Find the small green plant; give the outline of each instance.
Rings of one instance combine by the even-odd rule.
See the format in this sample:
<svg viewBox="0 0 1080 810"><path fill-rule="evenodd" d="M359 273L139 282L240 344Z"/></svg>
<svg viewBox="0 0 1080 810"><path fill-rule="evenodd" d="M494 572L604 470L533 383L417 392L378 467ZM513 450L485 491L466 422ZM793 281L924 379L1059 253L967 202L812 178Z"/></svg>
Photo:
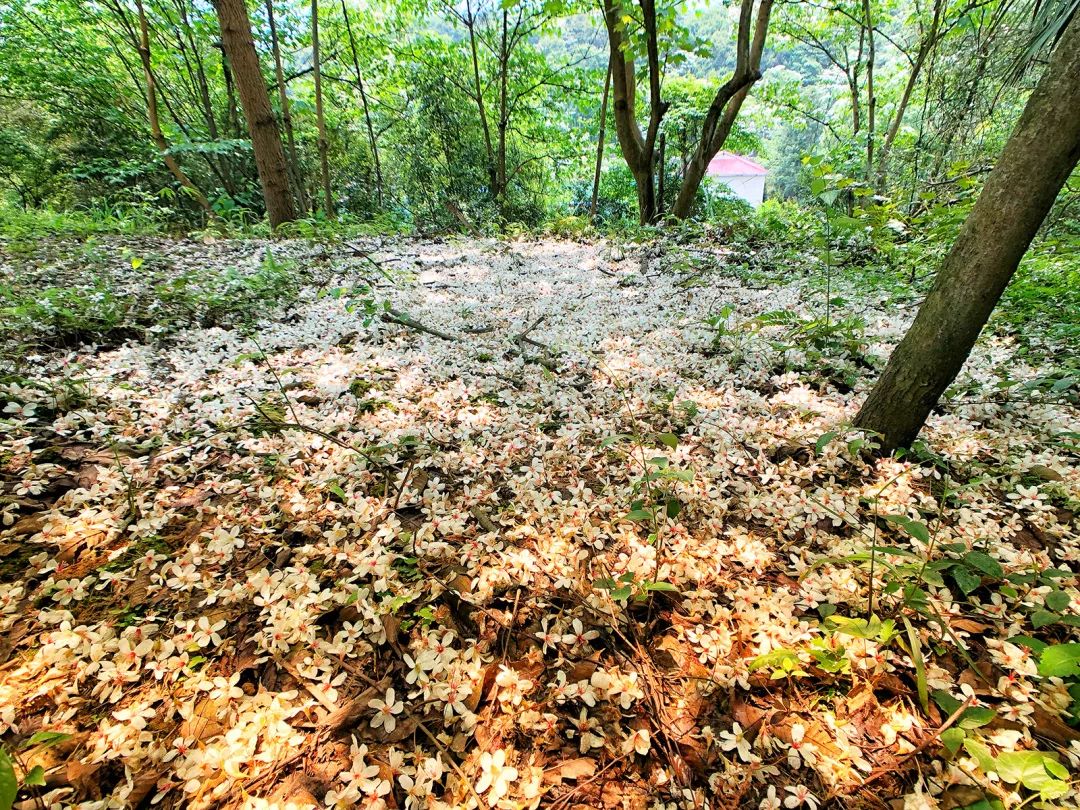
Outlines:
<svg viewBox="0 0 1080 810"><path fill-rule="evenodd" d="M0 745L0 810L11 810L18 792L30 788L40 788L45 786L45 772L43 766L37 765L27 770L20 753L6 749ZM17 751L26 751L33 748L47 748L70 739L72 735L54 731L39 731L22 743ZM17 776L15 769L17 763L23 774L21 779Z"/></svg>

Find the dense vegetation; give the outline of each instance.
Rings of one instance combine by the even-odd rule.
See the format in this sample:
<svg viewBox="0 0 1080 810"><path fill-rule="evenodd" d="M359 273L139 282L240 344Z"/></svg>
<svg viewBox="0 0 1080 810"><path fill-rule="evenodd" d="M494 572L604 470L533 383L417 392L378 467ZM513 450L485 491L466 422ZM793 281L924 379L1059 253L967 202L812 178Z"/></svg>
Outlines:
<svg viewBox="0 0 1080 810"><path fill-rule="evenodd" d="M883 0L658 2L651 0L12 0L0 3L0 807L489 808L1080 808L1080 39L1077 0ZM768 169L765 202L753 207L705 171L721 151L750 155Z"/></svg>

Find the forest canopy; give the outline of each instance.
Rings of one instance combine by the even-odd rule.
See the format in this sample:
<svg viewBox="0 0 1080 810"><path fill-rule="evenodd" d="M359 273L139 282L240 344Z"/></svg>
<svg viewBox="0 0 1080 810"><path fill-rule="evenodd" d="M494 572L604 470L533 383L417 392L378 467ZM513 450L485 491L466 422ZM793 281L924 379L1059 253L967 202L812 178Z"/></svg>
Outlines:
<svg viewBox="0 0 1080 810"><path fill-rule="evenodd" d="M0 810L345 810L725 810L1080 810L1080 1L1053 0L0 0Z"/></svg>

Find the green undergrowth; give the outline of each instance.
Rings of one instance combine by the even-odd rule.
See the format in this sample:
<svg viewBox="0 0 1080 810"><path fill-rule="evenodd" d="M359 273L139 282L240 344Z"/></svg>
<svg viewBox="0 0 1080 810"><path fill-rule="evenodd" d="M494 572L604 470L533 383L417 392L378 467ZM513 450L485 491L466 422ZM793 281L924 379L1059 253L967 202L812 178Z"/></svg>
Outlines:
<svg viewBox="0 0 1080 810"><path fill-rule="evenodd" d="M270 308L296 299L304 277L294 261L277 260L269 250L255 272L244 272L234 267L210 267L178 270L156 261L157 267L145 267L146 283L133 284L130 276L143 270L141 258L130 259L132 273L120 273L98 264L86 278L72 284L59 284L42 287L21 282L16 274L0 284L0 345L30 349L55 349L91 342L114 344L130 339L170 333L191 326L238 326L258 318Z"/></svg>

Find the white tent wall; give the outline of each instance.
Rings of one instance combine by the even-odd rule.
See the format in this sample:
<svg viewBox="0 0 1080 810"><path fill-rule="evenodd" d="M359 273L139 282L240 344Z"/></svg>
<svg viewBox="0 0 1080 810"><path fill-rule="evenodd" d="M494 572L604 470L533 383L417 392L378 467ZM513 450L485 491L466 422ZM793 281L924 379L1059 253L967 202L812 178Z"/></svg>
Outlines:
<svg viewBox="0 0 1080 810"><path fill-rule="evenodd" d="M755 208L761 205L764 198L765 175L761 174L753 175L709 175L709 181L726 185L736 195L743 199Z"/></svg>

